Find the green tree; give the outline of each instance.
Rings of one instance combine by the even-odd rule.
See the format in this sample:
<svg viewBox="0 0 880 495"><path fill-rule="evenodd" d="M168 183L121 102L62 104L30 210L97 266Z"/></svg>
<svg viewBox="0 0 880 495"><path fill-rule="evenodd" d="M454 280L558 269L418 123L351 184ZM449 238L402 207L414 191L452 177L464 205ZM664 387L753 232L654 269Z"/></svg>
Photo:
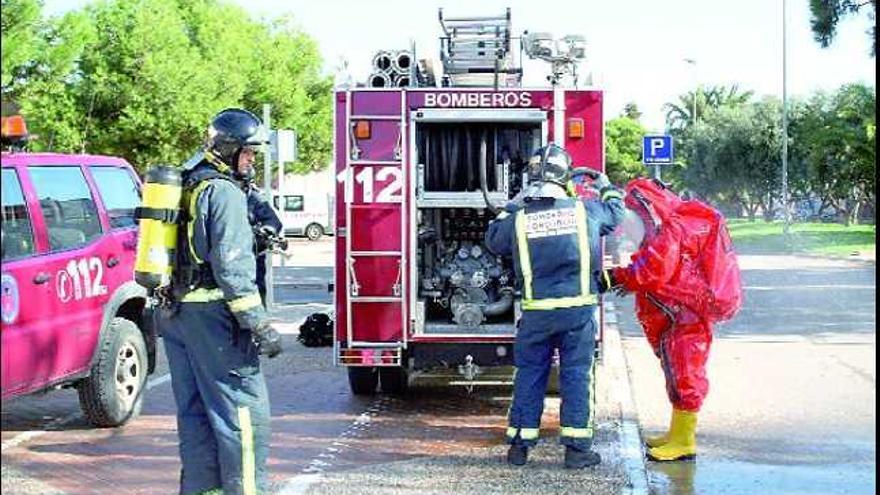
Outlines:
<svg viewBox="0 0 880 495"><path fill-rule="evenodd" d="M698 157L682 173L684 184L702 196L723 204L736 205L753 220L760 211L769 221L779 204L781 161L781 129L779 125L780 103L774 99L766 99L743 106L726 106L708 114L697 128L687 132Z"/></svg>
<svg viewBox="0 0 880 495"><path fill-rule="evenodd" d="M81 116L77 111L73 89L79 77L75 69L77 60L94 36L94 31L83 13L72 13L61 19L43 20L40 15L42 2L31 0L3 0L1 12L3 53L2 60L2 97L4 105L17 108L29 117L29 129L38 149L50 148L57 143L61 149L80 150L82 145Z"/></svg>
<svg viewBox="0 0 880 495"><path fill-rule="evenodd" d="M794 146L804 161L811 190L822 200L823 206L832 206L841 213L846 224L858 221L860 209L865 205L876 206L876 114L875 107L876 97L874 88L859 84L850 84L842 87L832 94L818 93L807 103L807 109L793 136Z"/></svg>
<svg viewBox="0 0 880 495"><path fill-rule="evenodd" d="M641 161L641 153L642 139L646 132L645 128L635 120L627 117L620 117L609 121L606 125L606 168L609 178L613 183L621 185L636 177L645 175L645 168Z"/></svg>
<svg viewBox="0 0 880 495"><path fill-rule="evenodd" d="M47 137L34 146L62 151L86 151L127 157L140 171L156 163L180 163L202 143L206 126L211 116L225 107L241 106L260 114L263 102L273 105L273 127L291 127L299 133L301 168L321 169L329 161L331 124L329 107L329 78L320 76L321 62L316 45L308 36L290 26L289 18L267 23L251 19L242 8L217 0L109 0L49 21L41 42L66 47L65 58L55 54L55 61L21 64L12 71L17 75L9 92L20 104L33 129ZM52 41L57 40L80 40L80 44Z"/></svg>
<svg viewBox="0 0 880 495"><path fill-rule="evenodd" d="M272 102L273 127L295 129L298 134L299 157L296 164L289 165L288 169L298 173L324 169L332 156L332 77L320 75L317 69L322 64L318 45L313 39L293 27L293 20L287 16L274 22L271 29L262 33L258 43L256 56L251 62L259 76L255 76L244 97L244 101L249 102L256 107L265 102Z"/></svg>
<svg viewBox="0 0 880 495"><path fill-rule="evenodd" d="M738 85L728 86L711 86L704 88L698 88L696 92L696 103L694 99L694 91L678 96L678 101L665 104L667 126L671 129L682 129L692 124L708 113L723 107L743 105L753 97L753 91L740 91Z"/></svg>
<svg viewBox="0 0 880 495"><path fill-rule="evenodd" d="M41 29L41 2L37 0L3 0L0 4L0 34L2 38L3 55L0 59L0 65L2 65L2 87L5 88L12 83L14 69L24 65L29 61L35 59L40 49L39 33Z"/></svg>
<svg viewBox="0 0 880 495"><path fill-rule="evenodd" d="M639 121L643 113L638 109L637 103L632 102L625 104L622 113L621 117L626 117L635 121Z"/></svg>
<svg viewBox="0 0 880 495"><path fill-rule="evenodd" d="M811 27L816 41L824 48L830 46L837 34L837 26L841 19L858 13L863 8L869 11L870 27L867 31L871 38L871 55L876 56L876 0L809 0L811 15Z"/></svg>

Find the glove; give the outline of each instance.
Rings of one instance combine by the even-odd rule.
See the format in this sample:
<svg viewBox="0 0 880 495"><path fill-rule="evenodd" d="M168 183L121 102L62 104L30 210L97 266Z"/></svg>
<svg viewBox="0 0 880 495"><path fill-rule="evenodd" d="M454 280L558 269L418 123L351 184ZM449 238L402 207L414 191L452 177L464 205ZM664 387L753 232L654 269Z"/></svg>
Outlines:
<svg viewBox="0 0 880 495"><path fill-rule="evenodd" d="M614 270L610 269L604 269L599 278L599 293L605 293L609 291L613 291L617 295L622 297L628 294L628 292L624 287L617 279L614 274Z"/></svg>
<svg viewBox="0 0 880 495"><path fill-rule="evenodd" d="M274 327L269 322L262 322L251 332L254 342L258 349L259 354L265 355L269 358L273 358L282 352L281 341L280 335Z"/></svg>
<svg viewBox="0 0 880 495"><path fill-rule="evenodd" d="M278 233L275 228L269 225L262 225L258 227L261 234L267 237L273 237L277 235Z"/></svg>
<svg viewBox="0 0 880 495"><path fill-rule="evenodd" d="M607 187L611 187L611 183L606 174L602 173L597 173L594 178L593 185L597 190L601 191Z"/></svg>

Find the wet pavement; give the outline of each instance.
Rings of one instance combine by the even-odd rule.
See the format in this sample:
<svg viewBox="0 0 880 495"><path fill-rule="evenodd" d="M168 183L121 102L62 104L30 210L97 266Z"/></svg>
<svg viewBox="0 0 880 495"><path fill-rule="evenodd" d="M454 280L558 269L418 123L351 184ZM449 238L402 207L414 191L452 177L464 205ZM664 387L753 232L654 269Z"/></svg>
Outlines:
<svg viewBox="0 0 880 495"><path fill-rule="evenodd" d="M358 397L350 394L346 369L332 366L332 348L305 348L295 341L299 325L311 312L332 310L325 286L331 270L305 260L305 267L284 267L276 271L276 303L270 317L278 324L284 340L285 354L263 362L271 399L273 433L269 464L273 493L532 493L548 486L558 493L617 493L627 483L620 452L620 408L611 395L614 381L605 369L599 369L596 448L606 459L600 468L571 473L561 469L563 449L557 444L559 399L547 399L541 441L526 469L512 469L504 463L506 415L510 402L510 388L477 388L471 394L459 387L417 388L405 397L386 396ZM159 366L150 378L143 413L123 428L94 429L82 419L75 390L61 390L2 402L2 491L14 494L164 494L177 492L178 465L175 408L161 344Z"/></svg>
<svg viewBox="0 0 880 495"><path fill-rule="evenodd" d="M744 307L733 321L716 327L708 368L710 391L700 415L698 431L699 454L696 461L687 463L647 463L650 493L663 494L750 494L754 493L805 494L875 493L876 487L876 318L875 264L871 263L786 256L744 256L740 257L745 293ZM644 431L662 431L668 423L669 411L660 367L636 323L630 299L617 299L621 330L640 423Z"/></svg>
<svg viewBox="0 0 880 495"><path fill-rule="evenodd" d="M615 493L624 483L617 436L619 421L612 401L604 397L597 412L597 448L607 459L600 469L567 474L561 469L562 449L557 444L559 399L548 399L541 445L534 450L531 464L524 470L513 470L504 463L506 414L510 401L508 388L480 388L469 394L462 388L417 388L405 397L386 396L356 397L349 392L345 369L333 367L329 348L306 348L294 342L295 335L284 334L286 353L264 365L272 404L272 441L269 467L274 493L402 493L444 493L530 493L538 483L552 483L559 493ZM175 493L179 469L174 404L164 360L160 355L161 366L153 376L142 415L123 428L94 429L85 422L79 412L75 391L65 390L4 402L2 425L3 492L15 494L154 494Z"/></svg>
<svg viewBox="0 0 880 495"><path fill-rule="evenodd" d="M286 352L265 365L272 405L273 427L270 468L274 492L281 494L416 493L647 493L666 494L765 493L776 494L873 493L876 487L875 400L875 265L788 257L741 257L747 303L735 321L717 328L708 370L712 388L702 411L699 430L700 454L695 462L645 465L636 442L635 419L649 432L665 427L669 413L659 366L633 319L630 300L616 299L609 321L619 320L623 339L612 330L598 375L596 448L604 457L598 469L570 472L561 469L562 448L557 445L558 398L547 399L541 440L526 468L514 469L505 465L503 438L510 389L477 389L470 395L460 388L416 389L409 397L354 397L349 391L345 369L332 366L331 348L306 348L295 342L298 326L309 313L332 310L326 284L332 272L325 264L332 241L315 244L291 243L299 264L276 270L276 305L272 314L283 335ZM64 390L2 402L2 490L14 494L175 494L179 469L173 400L164 360L161 356L142 415L123 429L93 429L83 421L74 391Z"/></svg>

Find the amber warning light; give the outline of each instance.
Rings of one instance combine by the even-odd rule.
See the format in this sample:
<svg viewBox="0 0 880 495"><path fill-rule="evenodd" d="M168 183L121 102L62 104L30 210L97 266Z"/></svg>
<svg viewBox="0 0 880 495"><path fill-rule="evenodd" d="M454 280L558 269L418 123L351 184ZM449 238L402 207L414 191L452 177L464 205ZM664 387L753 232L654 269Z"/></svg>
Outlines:
<svg viewBox="0 0 880 495"><path fill-rule="evenodd" d="M584 120L579 118L568 119L568 138L575 139L579 139L584 137Z"/></svg>
<svg viewBox="0 0 880 495"><path fill-rule="evenodd" d="M371 134L370 123L362 120L363 121L357 121L355 125L355 137L360 140L365 139L369 139Z"/></svg>
<svg viewBox="0 0 880 495"><path fill-rule="evenodd" d="M15 140L20 140L26 138L28 134L24 118L20 115L12 115L14 116L2 117L2 124L0 124L2 131L0 133L4 139Z"/></svg>

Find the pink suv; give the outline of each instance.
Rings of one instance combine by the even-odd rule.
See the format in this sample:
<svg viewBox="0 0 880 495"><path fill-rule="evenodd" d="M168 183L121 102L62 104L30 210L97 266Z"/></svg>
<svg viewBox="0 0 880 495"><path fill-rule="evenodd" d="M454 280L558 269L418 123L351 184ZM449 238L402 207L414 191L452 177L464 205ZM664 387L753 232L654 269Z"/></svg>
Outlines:
<svg viewBox="0 0 880 495"><path fill-rule="evenodd" d="M2 400L59 386L76 386L85 417L96 426L118 426L140 413L147 375L155 368L156 336L149 313L145 313L146 291L134 282L133 273L138 233L133 210L140 205L140 181L130 165L120 158L101 156L2 152L2 350Z"/></svg>

